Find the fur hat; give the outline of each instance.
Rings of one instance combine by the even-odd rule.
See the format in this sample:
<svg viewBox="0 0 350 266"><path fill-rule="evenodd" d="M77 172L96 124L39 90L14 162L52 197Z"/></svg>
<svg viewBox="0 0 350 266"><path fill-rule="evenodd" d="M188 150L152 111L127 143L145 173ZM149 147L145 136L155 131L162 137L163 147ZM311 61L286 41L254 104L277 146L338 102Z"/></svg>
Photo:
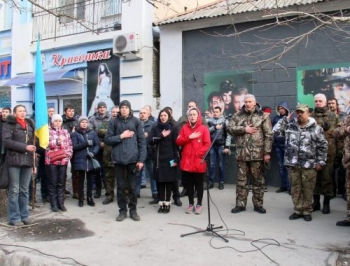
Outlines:
<svg viewBox="0 0 350 266"><path fill-rule="evenodd" d="M52 123L57 120L63 121L62 116L59 114L53 114L51 118L51 123Z"/></svg>

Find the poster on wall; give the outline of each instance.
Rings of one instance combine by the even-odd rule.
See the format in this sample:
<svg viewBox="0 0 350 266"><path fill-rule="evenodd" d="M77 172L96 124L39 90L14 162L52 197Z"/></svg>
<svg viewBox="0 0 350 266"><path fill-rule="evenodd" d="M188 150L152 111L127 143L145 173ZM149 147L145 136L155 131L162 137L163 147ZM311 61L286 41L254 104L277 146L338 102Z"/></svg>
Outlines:
<svg viewBox="0 0 350 266"><path fill-rule="evenodd" d="M111 112L111 109L114 105L119 104L120 98L120 70L120 58L112 55L109 59L96 61L89 61L87 64L87 112L88 118L95 113L97 106L99 102L105 102L107 106L107 111ZM90 51L87 53L93 53L98 51ZM106 51L112 49L107 49L105 50L97 50L100 51Z"/></svg>
<svg viewBox="0 0 350 266"><path fill-rule="evenodd" d="M237 112L241 110L244 103L244 96L249 93L252 93L252 73L245 73L234 71L227 71L223 72L204 73L204 81L205 85L204 92L204 100L205 114L206 118L213 117L213 111L216 106L220 107L222 111L222 115L227 116L232 115Z"/></svg>
<svg viewBox="0 0 350 266"><path fill-rule="evenodd" d="M318 93L322 93L326 95L327 99L332 98L337 98L339 106L339 111L347 113L350 109L350 63L343 63L341 64L310 66L297 68L297 97L298 103L306 104L313 108L314 106L314 96Z"/></svg>

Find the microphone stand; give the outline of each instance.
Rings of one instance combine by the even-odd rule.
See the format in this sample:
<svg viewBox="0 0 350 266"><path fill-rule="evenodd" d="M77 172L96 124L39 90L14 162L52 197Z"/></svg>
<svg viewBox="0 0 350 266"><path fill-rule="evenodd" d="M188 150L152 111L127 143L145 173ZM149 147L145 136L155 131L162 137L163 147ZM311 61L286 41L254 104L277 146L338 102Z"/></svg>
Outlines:
<svg viewBox="0 0 350 266"><path fill-rule="evenodd" d="M215 231L215 230L224 228L221 226L214 227L214 224L211 223L210 206L210 201L209 182L209 174L207 174L207 195L208 215L208 224L206 229L193 232L185 234L181 234L181 237L183 237L195 234L208 232L215 236L219 237L227 243L229 240L225 238L216 232ZM228 115L230 116L225 117L224 124L222 128L218 130L209 148L204 155L200 163L204 163L204 162L216 140L219 134L222 130L223 128L226 124L226 119L232 116L233 115ZM207 170L208 172L208 168L207 166Z"/></svg>

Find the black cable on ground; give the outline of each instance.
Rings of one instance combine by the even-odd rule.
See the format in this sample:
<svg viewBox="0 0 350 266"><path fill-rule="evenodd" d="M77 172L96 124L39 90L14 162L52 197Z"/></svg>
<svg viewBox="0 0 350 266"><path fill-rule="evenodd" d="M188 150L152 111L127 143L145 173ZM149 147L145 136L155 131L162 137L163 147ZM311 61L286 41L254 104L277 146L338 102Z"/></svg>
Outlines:
<svg viewBox="0 0 350 266"><path fill-rule="evenodd" d="M254 240L251 241L251 244L255 249L245 251L241 250L239 250L230 246L215 247L212 243L213 239L217 238L218 237L214 235L210 240L209 243L212 248L217 249L222 249L229 248L241 253L247 253L251 252L260 251L264 256L277 265L281 265L267 255L262 249L271 245L280 247L281 246L279 242L277 240L269 238L265 238ZM245 232L240 230L234 229L229 229L222 217L220 212L217 206L209 194L210 199L209 197L211 203L214 205L216 210L219 215L220 219L224 225L226 229L218 230L215 232L217 233L221 231L225 231L227 232L223 235L223 237L228 236L229 231L234 231L239 232L244 236L245 236ZM272 241L272 243L266 243L263 247L259 247L255 244L263 241Z"/></svg>

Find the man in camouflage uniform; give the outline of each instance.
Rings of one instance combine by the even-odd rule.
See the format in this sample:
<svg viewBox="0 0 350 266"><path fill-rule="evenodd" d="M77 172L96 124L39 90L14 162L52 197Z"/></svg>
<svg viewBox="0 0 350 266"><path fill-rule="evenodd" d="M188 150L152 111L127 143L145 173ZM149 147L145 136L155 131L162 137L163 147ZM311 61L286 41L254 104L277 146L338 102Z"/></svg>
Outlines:
<svg viewBox="0 0 350 266"><path fill-rule="evenodd" d="M343 158L342 163L343 161L343 165L346 170L346 182L347 204L347 215L346 219L342 221L339 221L335 224L338 226L350 226L350 116L347 116L341 126L334 130L334 136L337 138L341 138L345 137L344 143Z"/></svg>
<svg viewBox="0 0 350 266"><path fill-rule="evenodd" d="M336 153L333 166L333 196L335 197L337 193L337 187L338 189L338 194L341 194L344 200L346 200L345 184L346 176L346 171L342 163L344 144L344 140L345 136L338 136L334 135L335 139ZM338 118L339 122L338 127L345 120L346 114L340 111L338 101L336 98L328 98L327 101L327 105L332 112L335 113Z"/></svg>
<svg viewBox="0 0 350 266"><path fill-rule="evenodd" d="M311 221L312 205L312 197L316 181L317 171L321 171L326 162L327 154L327 142L323 133L323 129L317 124L314 118L310 117L309 109L307 105L301 104L296 107L297 118L290 121L290 115L283 118L274 126L273 130L276 135L284 136L286 139L286 148L284 160L284 164L289 168L289 173L291 188L291 194L294 207L294 212L289 218L291 221L303 217L305 221Z"/></svg>
<svg viewBox="0 0 350 266"><path fill-rule="evenodd" d="M263 162L269 162L272 145L272 135L271 122L268 115L261 111L256 101L255 96L251 94L247 94L244 99L245 104L240 112L236 113L232 118L228 125L227 130L228 133L236 136L236 158L238 166L238 172L236 190L236 207L231 210L232 213L238 213L246 210L248 191L248 174L251 174L253 181L253 195L252 199L254 206L254 211L261 213L266 213L266 211L263 207L264 185L265 183L263 175Z"/></svg>
<svg viewBox="0 0 350 266"><path fill-rule="evenodd" d="M326 165L322 170L317 173L316 184L314 192L314 201L312 206L314 211L320 210L320 194L324 195L324 198L322 212L324 214L330 214L330 200L333 196L333 165L336 153L335 139L333 135L333 131L338 123L338 119L335 113L329 110L327 106L327 100L325 94L317 94L314 96L315 108L312 117L316 120L317 124L323 128L324 134L328 143L328 148Z"/></svg>
<svg viewBox="0 0 350 266"><path fill-rule="evenodd" d="M114 193L115 183L114 170L114 166L111 155L112 150L112 146L105 145L103 151L103 162L105 170L106 184L106 197L102 203L104 205L106 205L114 201ZM98 129L97 133L99 138L102 139L105 137L108 129L109 123L109 121L103 121L99 128ZM113 119L118 116L117 115L119 111L119 107L118 106L114 106L111 110L111 119Z"/></svg>

